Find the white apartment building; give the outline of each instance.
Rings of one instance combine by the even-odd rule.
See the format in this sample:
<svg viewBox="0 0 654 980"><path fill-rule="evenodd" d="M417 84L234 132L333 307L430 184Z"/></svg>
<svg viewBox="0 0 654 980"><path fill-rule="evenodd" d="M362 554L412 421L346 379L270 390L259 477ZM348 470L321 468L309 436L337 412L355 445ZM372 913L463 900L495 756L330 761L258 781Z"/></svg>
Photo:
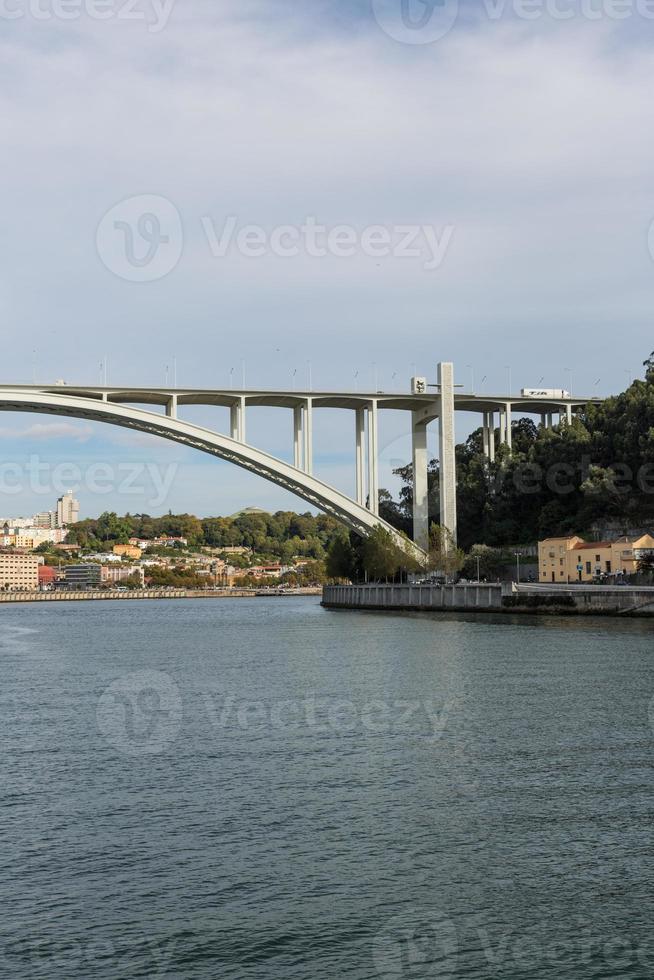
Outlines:
<svg viewBox="0 0 654 980"><path fill-rule="evenodd" d="M72 490L67 493L58 499L57 504L57 527L62 527L74 524L79 521L79 513L80 507L79 502L73 496Z"/></svg>
<svg viewBox="0 0 654 980"><path fill-rule="evenodd" d="M57 527L57 514L53 511L48 511L35 514L30 526L32 526L44 529L53 529Z"/></svg>

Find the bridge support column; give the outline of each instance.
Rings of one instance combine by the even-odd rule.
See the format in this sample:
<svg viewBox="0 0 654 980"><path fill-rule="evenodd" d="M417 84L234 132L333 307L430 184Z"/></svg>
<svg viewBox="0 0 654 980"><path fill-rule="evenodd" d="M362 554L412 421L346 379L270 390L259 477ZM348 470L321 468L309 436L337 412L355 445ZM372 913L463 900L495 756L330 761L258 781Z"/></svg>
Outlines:
<svg viewBox="0 0 654 980"><path fill-rule="evenodd" d="M356 458L355 456L356 480L356 500L360 505L365 506L365 408L355 409Z"/></svg>
<svg viewBox="0 0 654 980"><path fill-rule="evenodd" d="M429 547L428 478L428 461L427 426L419 422L419 413L414 412L412 416L412 445L413 479L413 541L426 552Z"/></svg>
<svg viewBox="0 0 654 980"><path fill-rule="evenodd" d="M488 459L491 463L495 462L495 413L491 411L488 415L488 429L489 451Z"/></svg>
<svg viewBox="0 0 654 980"><path fill-rule="evenodd" d="M231 429L231 438L246 444L245 396L241 396L239 400L234 402L231 407L230 413Z"/></svg>
<svg viewBox="0 0 654 980"><path fill-rule="evenodd" d="M440 390L439 444L440 468L440 525L448 529L455 545L457 540L456 475L455 440L454 384L454 368L452 363L439 363L438 368L438 382Z"/></svg>
<svg viewBox="0 0 654 980"><path fill-rule="evenodd" d="M304 447L304 456L303 464L304 471L311 476L313 472L313 400L309 398L305 400L304 409L303 441Z"/></svg>
<svg viewBox="0 0 654 980"><path fill-rule="evenodd" d="M572 410L572 406L569 404L564 407L564 410L561 414L561 422L565 421L569 427L572 425L573 415Z"/></svg>
<svg viewBox="0 0 654 980"><path fill-rule="evenodd" d="M178 402L177 395L172 395L167 404L166 405L166 415L168 418L177 419L177 414Z"/></svg>
<svg viewBox="0 0 654 980"><path fill-rule="evenodd" d="M378 402L373 399L368 408L368 481L369 509L374 515L379 515L379 492L378 469Z"/></svg>
<svg viewBox="0 0 654 980"><path fill-rule="evenodd" d="M303 426L303 407L299 405L293 409L293 425L294 447L294 464L297 469L302 469L303 465L303 440L302 436Z"/></svg>
<svg viewBox="0 0 654 980"><path fill-rule="evenodd" d="M506 445L510 450L512 447L512 407L511 403L507 403L500 408L500 445Z"/></svg>
<svg viewBox="0 0 654 980"><path fill-rule="evenodd" d="M482 448L483 454L486 459L489 459L490 455L490 434L489 413L484 412L482 418Z"/></svg>

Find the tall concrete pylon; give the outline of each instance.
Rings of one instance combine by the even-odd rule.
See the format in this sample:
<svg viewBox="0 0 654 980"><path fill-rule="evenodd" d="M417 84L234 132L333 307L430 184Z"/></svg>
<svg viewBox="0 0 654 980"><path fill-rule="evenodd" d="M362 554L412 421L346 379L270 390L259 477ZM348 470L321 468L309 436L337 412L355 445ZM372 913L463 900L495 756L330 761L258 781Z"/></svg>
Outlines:
<svg viewBox="0 0 654 980"><path fill-rule="evenodd" d="M457 539L455 434L454 367L451 362L439 363L437 370L438 386L438 395L433 405L415 410L412 414L413 517L413 541L426 552L429 547L428 455L427 428L429 421L437 416L439 420L440 498L440 524L448 530L455 544ZM416 383L422 383L422 394L426 391L426 379L414 379L411 384L416 394Z"/></svg>
<svg viewBox="0 0 654 980"><path fill-rule="evenodd" d="M438 364L439 406L440 515L440 525L448 530L455 545L457 541L456 467L455 452L454 372L453 363L446 362Z"/></svg>
<svg viewBox="0 0 654 980"><path fill-rule="evenodd" d="M428 480L428 462L427 423L421 417L422 413L415 410L412 414L412 457L413 479L413 541L426 552L429 546Z"/></svg>

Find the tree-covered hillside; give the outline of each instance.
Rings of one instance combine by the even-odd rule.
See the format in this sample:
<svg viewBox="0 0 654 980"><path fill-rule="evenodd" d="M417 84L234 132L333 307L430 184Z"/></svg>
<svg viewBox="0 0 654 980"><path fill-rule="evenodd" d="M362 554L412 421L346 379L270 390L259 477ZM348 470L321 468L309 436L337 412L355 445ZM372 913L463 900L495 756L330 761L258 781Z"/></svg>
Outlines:
<svg viewBox="0 0 654 980"><path fill-rule="evenodd" d="M187 539L190 547L246 547L261 555L288 561L294 556L300 555L319 560L324 558L331 542L341 531L341 526L330 516L279 512L271 515L261 511L245 511L233 517L210 517L201 519L189 514L152 517L145 515L128 515L120 517L114 513L105 513L98 518L81 521L69 530L68 541L87 547L100 549L119 543L126 543L130 537L153 539L157 537L182 537Z"/></svg>

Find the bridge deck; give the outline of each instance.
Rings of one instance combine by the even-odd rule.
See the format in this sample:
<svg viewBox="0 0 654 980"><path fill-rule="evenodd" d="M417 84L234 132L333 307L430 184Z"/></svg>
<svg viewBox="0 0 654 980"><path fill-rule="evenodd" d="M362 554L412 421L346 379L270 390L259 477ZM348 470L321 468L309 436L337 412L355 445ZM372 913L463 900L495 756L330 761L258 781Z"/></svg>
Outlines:
<svg viewBox="0 0 654 980"><path fill-rule="evenodd" d="M380 410L419 411L435 407L438 396L437 391L421 395L407 393L371 392L346 392L292 391L256 389L219 389L53 385L0 385L0 391L43 392L50 394L60 394L120 404L136 404L166 406L174 396L179 406L200 405L229 407L242 397L248 406L296 408L310 399L315 408L357 409L375 401ZM542 400L521 395L454 393L454 410L475 413L491 412L505 405L511 405L515 411L522 411L532 414L556 413L569 406L578 410L590 403L600 404L603 399L574 397Z"/></svg>

